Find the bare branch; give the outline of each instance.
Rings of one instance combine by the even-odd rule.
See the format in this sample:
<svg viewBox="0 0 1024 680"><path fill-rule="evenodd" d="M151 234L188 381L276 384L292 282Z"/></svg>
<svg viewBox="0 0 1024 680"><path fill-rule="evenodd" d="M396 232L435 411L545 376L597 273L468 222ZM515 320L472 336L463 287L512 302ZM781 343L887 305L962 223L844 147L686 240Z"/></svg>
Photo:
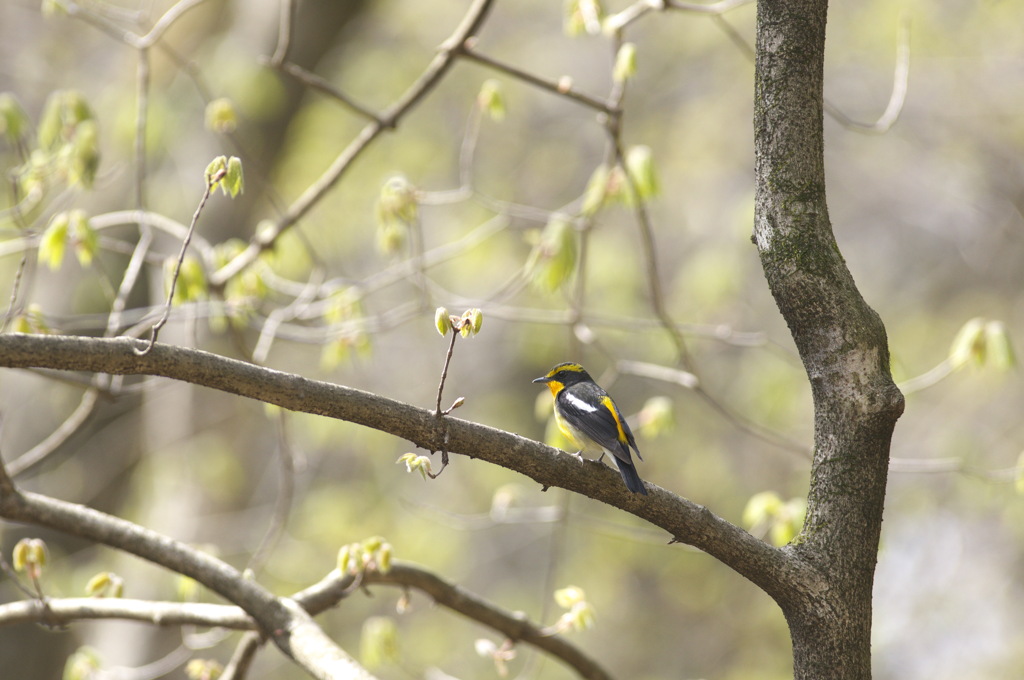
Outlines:
<svg viewBox="0 0 1024 680"><path fill-rule="evenodd" d="M292 35L292 28L295 12L295 4L294 0L281 0L280 5L280 14L277 46L269 62L274 66L279 67L286 61L290 47Z"/></svg>
<svg viewBox="0 0 1024 680"><path fill-rule="evenodd" d="M898 32L896 58L893 77L893 83L889 101L883 114L873 123L858 122L848 117L836 106L824 99L824 110L844 127L860 131L881 134L887 132L897 121L904 106L908 89L910 57L910 21L908 16L902 15L900 21Z"/></svg>
<svg viewBox="0 0 1024 680"><path fill-rule="evenodd" d="M383 121L373 112L336 88L328 81L296 64L289 62L283 62L277 63L271 60L269 65L293 77L304 85L327 95L337 100L350 110L364 118L384 125Z"/></svg>
<svg viewBox="0 0 1024 680"><path fill-rule="evenodd" d="M89 417L93 412L98 401L99 392L98 388L89 388L84 392L78 406L54 431L41 442L11 462L8 466L9 475L16 477L42 461L74 434Z"/></svg>
<svg viewBox="0 0 1024 680"><path fill-rule="evenodd" d="M31 493L17 491L0 465L0 516L9 520L43 526L123 550L192 578L239 606L255 620L260 629L287 655L313 676L321 680L360 679L370 680L372 676L327 637L307 613L292 601L277 597L227 564L189 546L119 518L82 506Z"/></svg>
<svg viewBox="0 0 1024 680"><path fill-rule="evenodd" d="M545 79L476 52L467 44L463 44L456 50L459 56L483 65L549 92L561 96L607 115L616 115L613 105L577 91L564 81L554 81Z"/></svg>
<svg viewBox="0 0 1024 680"><path fill-rule="evenodd" d="M332 608L358 590L352 587L358 579L360 586L385 585L421 591L430 597L433 602L492 629L513 641L528 644L561 661L588 680L610 680L610 675L593 659L560 635L552 635L547 628L516 613L505 610L417 565L396 561L386 574L376 570L367 570L356 576L333 572L317 583L293 595L291 599L313 616ZM110 619L136 621L161 626L183 626L188 625L254 631L257 625L247 612L235 606L214 604L150 601L120 598L52 598L45 601L30 599L0 605L0 626L31 622L55 626L65 625L76 621ZM257 634L244 638L236 655L250 656L262 643L261 635Z"/></svg>
<svg viewBox="0 0 1024 680"><path fill-rule="evenodd" d="M455 59L457 46L462 44L478 31L489 10L493 0L474 0L460 24L417 80L393 105L363 129L335 159L319 179L313 182L271 227L261 230L244 250L221 269L211 275L210 282L212 286L219 287L252 263L263 250L273 245L280 236L306 214L340 179L362 153L383 131L396 127L399 121L425 96L432 90L451 67Z"/></svg>
<svg viewBox="0 0 1024 680"><path fill-rule="evenodd" d="M617 473L597 461L580 462L552 448L508 432L448 416L441 424L432 411L359 390L309 379L193 349L156 344L146 356L137 355L135 348L146 343L125 338L109 339L13 334L0 336L0 367L34 367L125 374L159 375L274 404L287 409L349 421L393 434L428 450L440 450L447 440L447 451L481 459L524 474L546 487L558 486L590 497L638 516L665 530L675 542L687 543L713 555L779 600L800 599L816 588L821 575L790 556L788 549L774 548L700 506L649 483L652 496L637 498L618 483Z"/></svg>
<svg viewBox="0 0 1024 680"><path fill-rule="evenodd" d="M177 283L192 236L201 213L212 192L220 181L227 175L226 166L207 178L204 192L194 213L187 233L182 243L172 276L163 313L160 318L150 329L150 338L147 346L140 350L135 350L144 354L151 351L157 339L160 329L165 325L169 318Z"/></svg>

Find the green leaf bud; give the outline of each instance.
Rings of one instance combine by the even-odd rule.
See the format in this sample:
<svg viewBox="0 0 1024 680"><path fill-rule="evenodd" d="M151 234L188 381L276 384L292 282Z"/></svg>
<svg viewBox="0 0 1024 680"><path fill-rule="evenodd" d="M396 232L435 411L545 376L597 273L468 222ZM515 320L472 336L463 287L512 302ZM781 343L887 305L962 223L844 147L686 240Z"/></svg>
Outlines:
<svg viewBox="0 0 1024 680"><path fill-rule="evenodd" d="M99 165L100 157L98 135L98 126L94 120L84 120L77 125L71 150L71 154L68 167L68 183L73 186L79 184L88 189L93 186Z"/></svg>
<svg viewBox="0 0 1024 680"><path fill-rule="evenodd" d="M643 145L638 145L630 148L626 156L626 166L634 187L641 200L647 200L657 195L661 191L650 147Z"/></svg>
<svg viewBox="0 0 1024 680"><path fill-rule="evenodd" d="M52 270L58 269L62 264L66 248L70 223L70 215L66 212L62 212L53 216L41 237L38 252L38 260L46 265Z"/></svg>
<svg viewBox="0 0 1024 680"><path fill-rule="evenodd" d="M748 529L760 524L769 521L778 515L783 506L782 500L775 492L765 491L753 495L748 501L742 514L742 522Z"/></svg>
<svg viewBox="0 0 1024 680"><path fill-rule="evenodd" d="M205 125L207 129L213 132L224 134L228 134L235 131L238 121L237 114L233 102L227 98L219 98L212 101L206 106L205 113Z"/></svg>
<svg viewBox="0 0 1024 680"><path fill-rule="evenodd" d="M233 198L244 191L244 180L241 160L238 157L232 156L228 159L226 171L222 186L226 191Z"/></svg>
<svg viewBox="0 0 1024 680"><path fill-rule="evenodd" d="M92 227L90 222L84 211L74 209L69 216L69 238L74 247L76 256L80 264L84 267L88 267L98 251L98 235Z"/></svg>
<svg viewBox="0 0 1024 680"><path fill-rule="evenodd" d="M534 286L546 292L553 292L565 284L575 271L578 254L577 234L571 222L562 215L554 215L543 230L540 241L534 248L526 264L527 272Z"/></svg>
<svg viewBox="0 0 1024 680"><path fill-rule="evenodd" d="M0 132L13 144L22 139L30 125L29 117L12 93L0 93Z"/></svg>
<svg viewBox="0 0 1024 680"><path fill-rule="evenodd" d="M599 0L570 0L566 5L566 15L564 21L564 33L570 37L576 37L584 34L595 35L601 32L603 9Z"/></svg>
<svg viewBox="0 0 1024 680"><path fill-rule="evenodd" d="M448 310L443 307L438 307L435 311L435 327L442 337L446 336L449 331L452 327Z"/></svg>
<svg viewBox="0 0 1024 680"><path fill-rule="evenodd" d="M391 570L392 564L393 549L390 543L385 542L381 546L378 552L377 565L377 569L381 574L386 574Z"/></svg>
<svg viewBox="0 0 1024 680"><path fill-rule="evenodd" d="M948 357L952 369L958 369L970 362L980 366L984 363L986 355L985 321L981 318L973 318L964 324L960 329L954 339Z"/></svg>
<svg viewBox="0 0 1024 680"><path fill-rule="evenodd" d="M1005 371L1012 369L1016 364L1015 355L1010 337L1004 323L996 319L985 323L985 336L988 360L991 366L998 370Z"/></svg>
<svg viewBox="0 0 1024 680"><path fill-rule="evenodd" d="M23 538L16 543L12 552L12 565L15 570L19 572L25 571L28 562L29 550L29 539Z"/></svg>
<svg viewBox="0 0 1024 680"><path fill-rule="evenodd" d="M90 597L102 597L110 586L112 582L111 573L104 571L93 576L87 583L85 590L86 594Z"/></svg>
<svg viewBox="0 0 1024 680"><path fill-rule="evenodd" d="M361 660L366 667L372 671L387 665L395 664L400 661L398 630L393 620L389 617L376 616L368 618L363 624L360 645Z"/></svg>
<svg viewBox="0 0 1024 680"><path fill-rule="evenodd" d="M463 316L464 324L468 324L471 329L473 335L478 334L482 326L483 317L482 312L479 308L473 308L466 311Z"/></svg>
<svg viewBox="0 0 1024 680"><path fill-rule="evenodd" d="M637 51L635 43L622 43L617 53L613 69L613 80L618 83L623 83L636 74L637 63L636 58Z"/></svg>
<svg viewBox="0 0 1024 680"><path fill-rule="evenodd" d="M506 112L505 102L499 81L493 79L489 79L483 83L477 97L477 104L483 112L487 114L492 121L499 122L504 119Z"/></svg>
<svg viewBox="0 0 1024 680"><path fill-rule="evenodd" d="M582 588L571 585L555 591L554 598L557 604L564 609L569 609L578 603L585 600L585 593Z"/></svg>

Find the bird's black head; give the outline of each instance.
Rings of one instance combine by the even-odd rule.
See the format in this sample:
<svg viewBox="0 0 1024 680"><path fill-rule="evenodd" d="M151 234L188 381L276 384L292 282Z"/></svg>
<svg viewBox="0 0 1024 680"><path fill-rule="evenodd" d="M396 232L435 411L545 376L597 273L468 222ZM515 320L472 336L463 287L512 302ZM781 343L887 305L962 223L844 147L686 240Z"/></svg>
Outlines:
<svg viewBox="0 0 1024 680"><path fill-rule="evenodd" d="M569 386L581 382L593 380L587 372L580 364L573 362L565 362L559 364L554 367L544 376L533 380L534 383L546 383L550 385L556 383L565 386Z"/></svg>

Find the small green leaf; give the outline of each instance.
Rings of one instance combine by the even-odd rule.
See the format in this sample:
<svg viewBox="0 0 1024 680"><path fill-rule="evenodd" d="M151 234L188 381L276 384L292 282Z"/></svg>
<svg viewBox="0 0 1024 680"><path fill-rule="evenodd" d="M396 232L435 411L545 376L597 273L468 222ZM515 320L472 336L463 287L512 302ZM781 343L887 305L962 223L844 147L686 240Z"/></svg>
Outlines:
<svg viewBox="0 0 1024 680"><path fill-rule="evenodd" d="M90 221L83 210L72 210L69 217L69 238L74 247L76 256L80 264L84 267L89 267L98 251L98 235L92 227Z"/></svg>
<svg viewBox="0 0 1024 680"><path fill-rule="evenodd" d="M215 158L209 163L204 173L205 182L211 192L217 188L227 171L227 157L222 155ZM227 191L222 189L225 193Z"/></svg>
<svg viewBox="0 0 1024 680"><path fill-rule="evenodd" d="M398 630L394 621L389 617L376 616L366 619L363 625L360 644L360 652L361 660L366 667L372 671L387 665L397 664L401 660L399 645Z"/></svg>
<svg viewBox="0 0 1024 680"><path fill-rule="evenodd" d="M636 74L637 62L636 56L637 52L635 43L622 43L617 53L613 69L613 80L618 83L623 83Z"/></svg>
<svg viewBox="0 0 1024 680"><path fill-rule="evenodd" d="M626 156L626 166L631 179L640 199L646 201L660 193L660 188L650 146L638 145L630 148Z"/></svg>
<svg viewBox="0 0 1024 680"><path fill-rule="evenodd" d="M353 557L353 544L351 544L340 547L337 558L337 570L342 574L346 574L350 573L354 564Z"/></svg>
<svg viewBox="0 0 1024 680"><path fill-rule="evenodd" d="M391 570L393 555L393 548L390 543L383 543L378 551L377 561L377 569L381 574L386 574Z"/></svg>
<svg viewBox="0 0 1024 680"><path fill-rule="evenodd" d="M192 659L186 664L185 671L186 677L190 680L218 680L223 672L224 668L218 661L210 659Z"/></svg>
<svg viewBox="0 0 1024 680"><path fill-rule="evenodd" d="M45 263L51 270L59 269L63 261L67 242L70 223L70 218L68 212L61 212L52 217L48 226L41 236L38 253L38 259L41 263Z"/></svg>
<svg viewBox="0 0 1024 680"><path fill-rule="evenodd" d="M36 538L29 541L29 548L28 561L41 567L46 565L48 561L48 549L45 542L41 539Z"/></svg>
<svg viewBox="0 0 1024 680"><path fill-rule="evenodd" d="M96 650L87 646L83 646L70 655L65 663L62 680L93 680L102 668L102 659Z"/></svg>
<svg viewBox="0 0 1024 680"><path fill-rule="evenodd" d="M84 122L93 122L94 115L84 96L80 92L73 90L60 90L54 92L47 98L37 131L39 145L43 151L56 152L65 144L74 142L77 135L77 128ZM95 145L95 140L91 140L90 144Z"/></svg>
<svg viewBox="0 0 1024 680"><path fill-rule="evenodd" d="M37 129L37 138L39 147L43 150L54 151L61 145L61 134L63 126L61 108L61 95L58 91L49 96L43 109Z"/></svg>
<svg viewBox="0 0 1024 680"><path fill-rule="evenodd" d="M222 134L228 134L235 131L238 121L237 114L233 102L227 98L219 98L212 101L206 106L205 113L205 125L208 130Z"/></svg>
<svg viewBox="0 0 1024 680"><path fill-rule="evenodd" d="M425 481L432 470L430 457L419 455L410 452L402 455L396 462L405 464L408 472L418 471L420 474Z"/></svg>
<svg viewBox="0 0 1024 680"><path fill-rule="evenodd" d="M578 603L585 600L585 593L582 588L571 585L564 588L556 590L554 594L554 598L557 604L564 609L569 609Z"/></svg>
<svg viewBox="0 0 1024 680"><path fill-rule="evenodd" d="M803 525L806 513L806 500L802 498L794 498L783 505L772 523L769 534L772 543L777 546L786 545L796 537Z"/></svg>
<svg viewBox="0 0 1024 680"><path fill-rule="evenodd" d="M350 345L341 338L337 338L325 343L322 347L320 358L320 366L323 371L332 371L348 361L351 356Z"/></svg>
<svg viewBox="0 0 1024 680"><path fill-rule="evenodd" d="M607 165L601 163L594 171L588 181L583 197L581 212L584 216L592 216L603 207L607 197L609 174L609 169Z"/></svg>
<svg viewBox="0 0 1024 680"><path fill-rule="evenodd" d="M564 216L554 215L543 230L540 240L531 253L526 265L526 269L533 285L544 292L554 292L569 281L576 268L578 253L578 238L572 223Z"/></svg>
<svg viewBox="0 0 1024 680"><path fill-rule="evenodd" d="M445 307L438 307L435 311L435 316L434 320L436 329L442 337L446 336L448 332L452 329L449 312Z"/></svg>
<svg viewBox="0 0 1024 680"><path fill-rule="evenodd" d="M30 125L29 117L12 93L0 93L0 134L4 134L10 143L15 144L22 139Z"/></svg>
<svg viewBox="0 0 1024 680"><path fill-rule="evenodd" d="M599 0L570 0L566 5L566 14L564 22L564 30L567 36L574 37L586 34L593 35L599 34L602 29L603 9Z"/></svg>
<svg viewBox="0 0 1024 680"><path fill-rule="evenodd" d="M969 362L979 366L985 362L986 352L985 321L981 317L971 319L962 326L955 337L949 353L948 359L952 368L957 369L961 368Z"/></svg>
<svg viewBox="0 0 1024 680"><path fill-rule="evenodd" d="M385 541L382 536L373 536L363 540L361 545L364 551L373 552L377 551Z"/></svg>
<svg viewBox="0 0 1024 680"><path fill-rule="evenodd" d="M465 323L468 323L474 335L478 334L482 326L483 316L482 311L478 308L473 308L466 311L463 316Z"/></svg>
<svg viewBox="0 0 1024 680"><path fill-rule="evenodd" d="M22 314L20 314L16 317L14 331L22 333L50 333L51 329L46 321L41 307L36 303L30 303Z"/></svg>
<svg viewBox="0 0 1024 680"><path fill-rule="evenodd" d="M23 538L17 542L12 551L12 565L16 572L24 572L28 563L29 549L28 539Z"/></svg>
<svg viewBox="0 0 1024 680"><path fill-rule="evenodd" d="M751 528L764 522L768 522L780 512L783 505L781 498L774 491L764 491L756 494L749 499L742 514L742 519L744 526Z"/></svg>
<svg viewBox="0 0 1024 680"><path fill-rule="evenodd" d="M85 120L77 124L68 164L68 183L72 186L79 184L88 189L93 186L100 162L100 155L98 137L98 126L94 120Z"/></svg>
<svg viewBox="0 0 1024 680"><path fill-rule="evenodd" d="M96 598L111 596L119 599L123 594L123 579L117 575L111 572L104 571L93 576L88 582L85 589L86 594L90 597L98 597Z"/></svg>
<svg viewBox="0 0 1024 680"><path fill-rule="evenodd" d="M233 156L228 159L226 173L224 178L222 188L223 186L228 194L233 198L244 191L244 180L241 160L237 157Z"/></svg>
<svg viewBox="0 0 1024 680"><path fill-rule="evenodd" d="M378 247L384 253L389 254L394 253L403 247L408 238L409 228L418 219L418 208L416 188L402 176L393 176L385 182L378 197L375 213L378 226Z"/></svg>
<svg viewBox="0 0 1024 680"><path fill-rule="evenodd" d="M487 114L492 121L499 122L504 119L506 112L506 108L504 99L499 81L493 79L489 79L483 83L477 97L477 104L483 112Z"/></svg>
<svg viewBox="0 0 1024 680"><path fill-rule="evenodd" d="M558 605L568 611L561 616L555 628L560 631L574 630L578 631L587 629L593 626L595 619L594 610L587 600L583 589L575 586L569 586L554 592L554 596Z"/></svg>
<svg viewBox="0 0 1024 680"><path fill-rule="evenodd" d="M1002 371L1008 371L1016 366L1015 354L1009 334L1003 321L993 320L985 323L985 337L988 361L992 367Z"/></svg>

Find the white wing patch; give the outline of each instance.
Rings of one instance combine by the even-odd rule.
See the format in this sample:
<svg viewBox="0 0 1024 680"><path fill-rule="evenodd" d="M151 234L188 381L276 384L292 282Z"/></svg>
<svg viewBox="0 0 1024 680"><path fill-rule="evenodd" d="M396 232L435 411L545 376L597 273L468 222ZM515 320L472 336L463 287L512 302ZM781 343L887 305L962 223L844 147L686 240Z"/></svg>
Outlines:
<svg viewBox="0 0 1024 680"><path fill-rule="evenodd" d="M565 396L567 401L580 410L588 412L595 412L598 410L596 406L592 405L568 392Z"/></svg>

